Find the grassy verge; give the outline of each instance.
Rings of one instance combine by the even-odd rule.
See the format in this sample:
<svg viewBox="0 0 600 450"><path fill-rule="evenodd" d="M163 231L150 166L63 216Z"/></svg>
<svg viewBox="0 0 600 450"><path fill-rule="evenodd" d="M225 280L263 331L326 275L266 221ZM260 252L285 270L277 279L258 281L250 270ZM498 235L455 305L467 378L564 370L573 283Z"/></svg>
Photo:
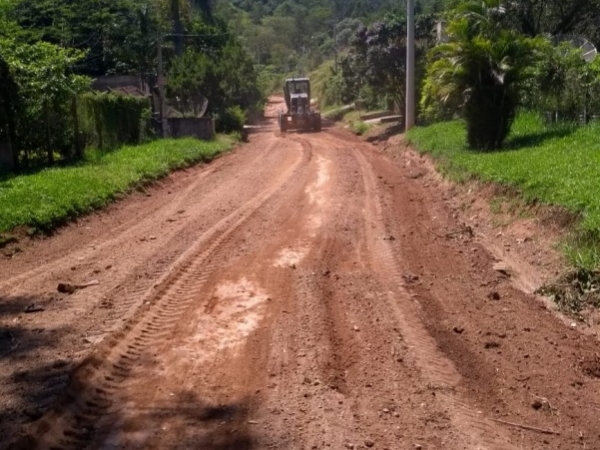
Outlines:
<svg viewBox="0 0 600 450"><path fill-rule="evenodd" d="M345 114L343 118L343 121L348 124L351 131L356 135L361 136L370 130L371 126L363 121L362 121L361 117L361 113L358 111L352 111Z"/></svg>
<svg viewBox="0 0 600 450"><path fill-rule="evenodd" d="M85 161L75 166L48 169L38 173L11 177L0 180L0 233L19 227L28 227L37 231L49 230L77 216L105 206L119 195L133 188L163 177L173 170L185 167L201 161L208 161L233 146L233 138L221 137L211 143L193 139L161 140L138 146L125 147L113 152L91 152Z"/></svg>
<svg viewBox="0 0 600 450"><path fill-rule="evenodd" d="M526 201L560 206L582 217L579 226L565 242L566 255L577 268L597 271L600 267L600 180L597 172L600 165L600 124L596 123L582 127L570 125L546 125L536 114L524 113L517 118L505 149L498 151L485 153L468 150L465 146L465 128L460 121L441 123L425 127L416 127L408 132L408 139L419 151L430 154L440 162L440 168L453 178L459 180L470 177L516 187Z"/></svg>
<svg viewBox="0 0 600 450"><path fill-rule="evenodd" d="M347 105L343 106L338 106L327 109L321 112L322 113L322 117L328 120L337 121L343 120L345 115L350 112L355 110L355 107L352 105Z"/></svg>

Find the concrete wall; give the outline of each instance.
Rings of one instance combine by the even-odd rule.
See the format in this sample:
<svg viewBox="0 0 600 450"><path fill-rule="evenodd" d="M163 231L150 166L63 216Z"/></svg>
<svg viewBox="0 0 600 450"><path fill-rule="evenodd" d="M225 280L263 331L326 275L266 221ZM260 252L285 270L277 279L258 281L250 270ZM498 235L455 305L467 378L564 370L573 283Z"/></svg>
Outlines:
<svg viewBox="0 0 600 450"><path fill-rule="evenodd" d="M194 137L203 140L212 140L215 136L215 123L213 118L170 118L168 120L170 135L175 138L182 137Z"/></svg>

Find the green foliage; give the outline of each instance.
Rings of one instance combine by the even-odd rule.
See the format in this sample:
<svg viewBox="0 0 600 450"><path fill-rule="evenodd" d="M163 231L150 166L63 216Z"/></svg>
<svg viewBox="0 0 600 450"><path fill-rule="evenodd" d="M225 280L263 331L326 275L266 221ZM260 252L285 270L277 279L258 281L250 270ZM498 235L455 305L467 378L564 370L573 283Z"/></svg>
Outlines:
<svg viewBox="0 0 600 450"><path fill-rule="evenodd" d="M449 171L454 177L474 176L480 179L517 187L526 200L561 206L582 217L580 231L591 236L600 236L600 198L597 194L600 190L600 179L597 175L597 168L600 164L600 122L581 127L565 124L547 125L537 114L527 113L518 116L507 144L507 150L488 153L479 153L468 150L465 146L465 124L460 121L438 123L427 127L417 127L409 131L408 138L420 151L430 154L442 162L444 170ZM585 255L577 245L581 244L589 250L588 240L573 241L572 247L576 250L570 253L575 257L579 252L582 261L593 261L594 256ZM596 249L600 248L600 240L596 240Z"/></svg>
<svg viewBox="0 0 600 450"><path fill-rule="evenodd" d="M9 129L14 130L16 151L25 166L53 164L55 157L65 160L81 156L78 134L83 133L87 144L113 149L123 142L139 142L146 134L147 108L135 101L112 96L86 97L82 100L82 129L77 131L75 96L89 89L89 76L120 74L136 74L150 86L156 86L157 58L157 35L171 33L163 41L162 48L164 67L169 79L169 106L181 109L185 115L198 115L205 96L209 101L209 114L223 115L237 104L246 114L262 110L264 96L260 89L258 75L252 60L226 24L214 16L210 0L5 0L0 5L0 53L9 67L9 76L0 77L0 93L11 114L4 107L0 114L0 134L9 135ZM7 92L18 92L15 102L6 103ZM15 126L8 127L8 118L14 118ZM15 83L16 89L7 89L11 81Z"/></svg>
<svg viewBox="0 0 600 450"><path fill-rule="evenodd" d="M269 65L257 66L258 74L258 85L261 92L265 94L269 94L275 92L280 93L285 77L284 75L278 72L275 66Z"/></svg>
<svg viewBox="0 0 600 450"><path fill-rule="evenodd" d="M350 32L346 38L348 45L346 51L341 54L334 63L328 62L319 67L315 72L319 79L319 100L321 107L357 102L369 109L386 109L395 106L402 109L404 105L406 78L406 15L399 10L385 16L383 20L375 22L368 27L358 26ZM419 62L426 49L432 45L434 22L432 15L419 15L416 26L417 49L416 55ZM420 63L418 73L420 79L422 71Z"/></svg>
<svg viewBox="0 0 600 450"><path fill-rule="evenodd" d="M600 269L600 230L589 231L589 230L583 231L579 230L570 234L565 241L563 245L563 249L570 263L576 268L583 271Z"/></svg>
<svg viewBox="0 0 600 450"><path fill-rule="evenodd" d="M314 70L324 62L335 58L349 47L351 39L361 25L379 19L399 6L396 0L268 0L264 1L234 0L217 0L215 8L217 14L225 19L233 29L238 30L242 41L255 62L260 65L273 66L280 73L292 76L305 75ZM421 10L430 9L431 0L421 2L424 6Z"/></svg>
<svg viewBox="0 0 600 450"><path fill-rule="evenodd" d="M229 130L239 116L232 115L233 107L239 108L245 116L262 110L265 98L259 86L259 76L252 62L245 52L242 46L234 39L229 39L218 51L211 55L207 55L192 48L188 49L181 57L174 59L168 73L168 94L173 104L177 105L184 114L196 116L205 97L208 101L208 110L212 115L229 122L222 127L217 119L217 129L222 130Z"/></svg>
<svg viewBox="0 0 600 450"><path fill-rule="evenodd" d="M350 127L351 129L356 135L361 136L367 132L370 128L370 126L366 123L362 121L358 120L350 123Z"/></svg>
<svg viewBox="0 0 600 450"><path fill-rule="evenodd" d="M215 73L216 67L209 57L192 49L188 49L181 57L175 59L172 63L168 73L168 96L176 106L179 112L183 113L185 117L199 117L206 98L202 92L207 92L207 86L218 81Z"/></svg>
<svg viewBox="0 0 600 450"><path fill-rule="evenodd" d="M547 44L542 38L530 39L507 27L501 0L464 0L450 13L447 31L449 42L434 47L430 52L425 85L426 90L422 98L421 106L430 116L444 115L443 107L438 104L460 105L467 127L467 142L471 148L487 150L500 148L509 132L526 80L532 76L530 69L535 62L539 50Z"/></svg>
<svg viewBox="0 0 600 450"><path fill-rule="evenodd" d="M553 36L560 35L579 35L587 38L600 47L600 29L598 25L600 18L600 0L520 0L513 2L505 2L504 6L507 10L507 16L511 23L518 31L530 36L549 35Z"/></svg>
<svg viewBox="0 0 600 450"><path fill-rule="evenodd" d="M340 71L335 71L334 61L327 61L310 73L312 96L315 101L317 101L321 109L324 110L334 106L342 104L345 97L343 79Z"/></svg>
<svg viewBox="0 0 600 450"><path fill-rule="evenodd" d="M217 131L225 133L241 132L247 120L247 116L245 112L238 106L231 106L223 111L217 118L216 121Z"/></svg>
<svg viewBox="0 0 600 450"><path fill-rule="evenodd" d="M11 13L14 7L15 0L5 0L0 3L0 38L4 38L15 37L20 34L21 31L16 23L12 20Z"/></svg>
<svg viewBox="0 0 600 450"><path fill-rule="evenodd" d="M557 46L547 45L544 56L532 70L534 77L527 85L525 100L527 105L551 115L553 120L579 121L585 113L587 121L593 116L600 114L600 107L596 100L600 94L600 59L596 58L592 63L585 63L580 50L567 43Z"/></svg>
<svg viewBox="0 0 600 450"><path fill-rule="evenodd" d="M80 73L93 76L111 73L143 73L149 69L155 53L149 52L156 37L158 24L158 11L154 6L156 2L149 3L141 0L15 0L10 16L26 31L31 42L44 41L64 47L74 48L85 52L85 58L79 62L78 69Z"/></svg>
<svg viewBox="0 0 600 450"><path fill-rule="evenodd" d="M144 141L149 136L150 102L146 97L137 97L111 93L86 93L79 98L79 106L80 129L83 141L86 145L99 149L115 149L123 145L135 145Z"/></svg>
<svg viewBox="0 0 600 450"><path fill-rule="evenodd" d="M77 166L49 169L30 175L17 176L0 181L0 232L7 231L19 226L25 226L40 230L49 230L77 216L102 207L115 199L118 194L125 192L135 186L153 181L176 169L185 167L200 161L208 161L231 147L233 141L222 138L216 141L208 142L193 139L161 140L138 146L125 147L115 152L97 153L96 157Z"/></svg>
<svg viewBox="0 0 600 450"><path fill-rule="evenodd" d="M33 44L24 44L4 38L0 43L0 51L8 67L10 75L18 90L18 114L15 120L15 146L22 152L22 156L26 163L31 160L41 159L44 152L50 164L54 161L54 152L57 151L64 157L72 156L74 150L72 143L72 129L73 115L71 111L71 101L76 94L85 90L89 85L89 78L71 73L72 67L83 58L83 54L75 50L66 49L44 42Z"/></svg>

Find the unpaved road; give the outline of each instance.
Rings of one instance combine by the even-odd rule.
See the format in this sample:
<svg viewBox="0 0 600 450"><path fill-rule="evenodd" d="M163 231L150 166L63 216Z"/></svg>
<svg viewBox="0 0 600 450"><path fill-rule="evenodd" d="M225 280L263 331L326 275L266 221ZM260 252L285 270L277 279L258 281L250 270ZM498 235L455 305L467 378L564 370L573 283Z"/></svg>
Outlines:
<svg viewBox="0 0 600 450"><path fill-rule="evenodd" d="M23 245L22 252L0 263L0 448L36 449L386 449L600 449L600 347L596 339L570 327L527 289L536 272L513 253L511 273L495 270L494 238L464 224L451 188L437 178L426 161L407 151L385 152L335 128L316 134L280 134L268 127L252 135L251 141L212 164L180 172L145 193L139 193L44 240ZM55 291L59 281L80 284L92 281L99 283L66 295Z"/></svg>

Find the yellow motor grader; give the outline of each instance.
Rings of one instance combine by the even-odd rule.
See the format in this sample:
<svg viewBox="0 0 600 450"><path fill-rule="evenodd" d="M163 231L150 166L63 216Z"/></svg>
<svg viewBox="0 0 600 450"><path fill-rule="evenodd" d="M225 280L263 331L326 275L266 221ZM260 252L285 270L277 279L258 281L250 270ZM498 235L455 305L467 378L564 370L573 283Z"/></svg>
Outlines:
<svg viewBox="0 0 600 450"><path fill-rule="evenodd" d="M293 129L304 131L321 131L321 115L319 111L312 109L311 102L311 90L309 78L292 78L286 80L284 86L284 94L287 110L280 112L278 120L281 133Z"/></svg>

